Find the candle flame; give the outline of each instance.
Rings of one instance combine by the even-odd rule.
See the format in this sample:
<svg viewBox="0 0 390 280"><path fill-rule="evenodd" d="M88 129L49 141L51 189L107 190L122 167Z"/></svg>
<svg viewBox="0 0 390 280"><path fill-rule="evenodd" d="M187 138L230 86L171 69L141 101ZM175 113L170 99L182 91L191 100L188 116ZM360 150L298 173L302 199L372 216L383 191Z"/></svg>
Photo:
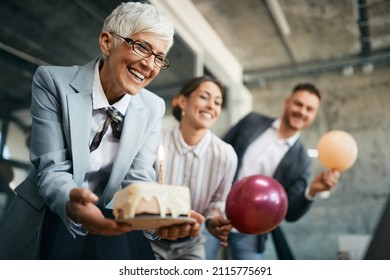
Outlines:
<svg viewBox="0 0 390 280"><path fill-rule="evenodd" d="M159 147L158 154L158 158L160 162L163 162L164 160L164 150L163 145L160 145Z"/></svg>

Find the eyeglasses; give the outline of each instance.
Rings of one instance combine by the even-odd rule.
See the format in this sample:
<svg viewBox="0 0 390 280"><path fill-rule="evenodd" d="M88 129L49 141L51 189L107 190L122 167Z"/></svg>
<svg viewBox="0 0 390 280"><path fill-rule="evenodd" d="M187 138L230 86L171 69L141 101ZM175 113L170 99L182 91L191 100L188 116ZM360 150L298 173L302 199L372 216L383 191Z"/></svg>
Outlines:
<svg viewBox="0 0 390 280"><path fill-rule="evenodd" d="M122 39L128 44L132 47L133 51L138 55L144 58L150 57L151 55L155 56L154 60L154 64L158 67L164 70L168 68L170 64L169 60L165 57L165 56L154 53L148 43L138 40L134 40L130 38L126 38L119 35L115 33L112 32L110 33Z"/></svg>

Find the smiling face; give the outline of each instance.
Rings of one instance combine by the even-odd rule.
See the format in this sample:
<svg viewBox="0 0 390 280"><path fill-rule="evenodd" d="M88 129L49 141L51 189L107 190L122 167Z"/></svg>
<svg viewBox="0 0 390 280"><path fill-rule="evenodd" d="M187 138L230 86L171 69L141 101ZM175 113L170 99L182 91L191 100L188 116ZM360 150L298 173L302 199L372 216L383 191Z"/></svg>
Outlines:
<svg viewBox="0 0 390 280"><path fill-rule="evenodd" d="M198 130L207 129L213 126L217 120L221 112L223 99L222 93L220 88L214 83L210 81L205 81L198 86L189 96L180 95L178 101L184 115L182 116L181 121L182 125L188 125Z"/></svg>
<svg viewBox="0 0 390 280"><path fill-rule="evenodd" d="M320 103L319 99L316 95L305 90L300 90L295 92L285 101L284 108L284 112L282 117L282 121L286 126L290 130L297 131L301 131L306 128L310 126L316 118Z"/></svg>
<svg viewBox="0 0 390 280"><path fill-rule="evenodd" d="M108 100L111 104L117 101L126 93L132 95L136 95L140 90L148 85L159 73L161 69L154 64L155 55L151 55L150 57L144 58L135 53L130 45L120 38L108 32L102 32L99 39L102 52L105 56L104 64L100 72L100 76L103 88ZM166 56L169 47L169 43L160 39L148 33L139 33L131 36L131 39L145 42L150 46L154 53Z"/></svg>

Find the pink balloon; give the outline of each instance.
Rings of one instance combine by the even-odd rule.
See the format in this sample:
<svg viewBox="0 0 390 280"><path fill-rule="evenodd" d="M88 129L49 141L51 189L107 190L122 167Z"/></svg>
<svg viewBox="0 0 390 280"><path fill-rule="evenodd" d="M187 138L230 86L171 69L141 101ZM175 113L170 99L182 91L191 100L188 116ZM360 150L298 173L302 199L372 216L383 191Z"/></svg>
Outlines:
<svg viewBox="0 0 390 280"><path fill-rule="evenodd" d="M332 170L336 170L340 172L349 169L353 165L357 158L358 150L357 145L354 139L351 135L346 132L339 130L334 130L326 133L320 138L317 145L319 161L327 168Z"/></svg>
<svg viewBox="0 0 390 280"><path fill-rule="evenodd" d="M283 220L287 212L288 202L287 195L280 183L273 178L261 175L249 176L237 181L233 186L226 200L226 215L236 229L242 233L253 234L263 234L271 231L279 225Z"/></svg>

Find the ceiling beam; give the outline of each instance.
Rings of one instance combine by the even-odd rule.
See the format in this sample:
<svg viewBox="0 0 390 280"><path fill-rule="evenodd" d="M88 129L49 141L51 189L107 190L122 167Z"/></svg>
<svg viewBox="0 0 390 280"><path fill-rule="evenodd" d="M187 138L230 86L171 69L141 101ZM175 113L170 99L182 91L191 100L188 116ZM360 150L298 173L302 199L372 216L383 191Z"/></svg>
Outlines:
<svg viewBox="0 0 390 280"><path fill-rule="evenodd" d="M281 43L286 51L287 55L290 60L291 63L295 65L296 61L292 51L285 37L291 35L291 30L282 10L278 1L276 0L263 0L264 3L267 9L267 10L272 22L276 29L277 34L281 41Z"/></svg>
<svg viewBox="0 0 390 280"><path fill-rule="evenodd" d="M263 82L265 80L276 80L298 76L309 75L313 75L326 72L340 71L347 67L362 67L369 64L378 65L386 65L390 64L390 49L378 52L372 52L369 54L363 56L360 54L342 58L337 58L325 61L315 61L307 63L298 64L294 66L288 65L270 69L262 69L250 71L246 71L244 74L244 83L247 84Z"/></svg>
<svg viewBox="0 0 390 280"><path fill-rule="evenodd" d="M10 54L28 62L34 65L50 65L49 63L40 59L30 55L20 50L14 48L8 45L1 42L0 43L0 49Z"/></svg>
<svg viewBox="0 0 390 280"><path fill-rule="evenodd" d="M85 12L92 18L97 22L101 24L104 22L105 18L105 16L97 12L89 5L84 2L86 1L77 0L73 0L74 3Z"/></svg>
<svg viewBox="0 0 390 280"><path fill-rule="evenodd" d="M279 28L283 34L283 35L287 36L291 34L291 30L283 12L278 1L279 0L265 0L268 8L270 11L273 17Z"/></svg>

